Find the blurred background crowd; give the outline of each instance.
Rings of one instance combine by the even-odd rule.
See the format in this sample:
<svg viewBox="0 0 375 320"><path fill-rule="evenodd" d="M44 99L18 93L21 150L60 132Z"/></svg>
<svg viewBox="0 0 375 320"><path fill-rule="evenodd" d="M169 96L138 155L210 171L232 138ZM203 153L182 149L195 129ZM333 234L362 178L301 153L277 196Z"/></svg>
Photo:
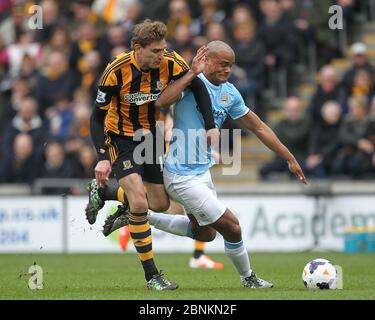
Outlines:
<svg viewBox="0 0 375 320"><path fill-rule="evenodd" d="M130 39L134 25L146 18L162 20L167 24L169 48L177 51L190 63L198 47L212 40L222 40L228 42L236 52L236 61L231 79L242 94L249 107L274 128L280 138L298 158L310 178L325 178L329 177L364 179L372 177L375 172L375 114L374 83L375 70L371 60L371 46L359 37L363 26L371 24L373 8L371 0L339 0L335 1L293 0L89 0L40 1L0 0L0 183L23 183L32 185L37 178L75 178L92 179L96 162L96 155L89 138L89 119L96 95L97 82L108 62L121 52L130 50ZM276 157L257 166L259 179L270 179L276 174L287 171L285 162ZM344 30L331 30L327 24L332 15L329 11L330 5L339 5L343 8ZM30 29L30 18L35 12L28 10L35 3L42 7L43 29ZM308 98L301 93L301 83L308 83L312 88ZM332 62L336 60L347 61L339 71ZM225 128L237 128L229 118ZM243 140L250 134L245 132Z"/></svg>

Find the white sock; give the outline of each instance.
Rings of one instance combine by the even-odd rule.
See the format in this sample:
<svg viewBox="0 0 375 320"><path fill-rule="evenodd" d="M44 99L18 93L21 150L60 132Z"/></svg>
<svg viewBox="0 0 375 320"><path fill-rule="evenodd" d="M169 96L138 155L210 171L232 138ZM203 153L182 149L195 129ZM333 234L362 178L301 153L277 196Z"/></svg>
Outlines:
<svg viewBox="0 0 375 320"><path fill-rule="evenodd" d="M191 222L188 217L182 215L178 215L162 213L149 212L148 217L149 223L158 229L170 233L181 236L185 236L189 237L193 239L192 228Z"/></svg>
<svg viewBox="0 0 375 320"><path fill-rule="evenodd" d="M240 242L236 243L232 243L224 240L225 250L226 255L231 259L235 267L240 275L241 279L247 277L251 275L252 271L248 254L242 240Z"/></svg>

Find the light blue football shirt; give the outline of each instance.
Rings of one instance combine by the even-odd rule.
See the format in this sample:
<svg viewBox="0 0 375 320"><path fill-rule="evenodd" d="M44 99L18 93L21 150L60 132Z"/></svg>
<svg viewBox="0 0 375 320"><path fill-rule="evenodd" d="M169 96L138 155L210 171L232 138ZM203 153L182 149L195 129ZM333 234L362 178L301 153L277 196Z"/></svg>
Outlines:
<svg viewBox="0 0 375 320"><path fill-rule="evenodd" d="M164 166L167 171L181 175L195 175L204 173L215 163L211 155L211 149L206 143L204 124L204 120L198 108L193 94L190 89L185 90L182 99L174 106L174 124L172 138ZM245 115L250 111L238 90L231 83L226 82L217 86L209 82L203 73L198 76L205 84L208 90L212 103L213 113L216 127L220 129L228 115L235 120L240 118Z"/></svg>

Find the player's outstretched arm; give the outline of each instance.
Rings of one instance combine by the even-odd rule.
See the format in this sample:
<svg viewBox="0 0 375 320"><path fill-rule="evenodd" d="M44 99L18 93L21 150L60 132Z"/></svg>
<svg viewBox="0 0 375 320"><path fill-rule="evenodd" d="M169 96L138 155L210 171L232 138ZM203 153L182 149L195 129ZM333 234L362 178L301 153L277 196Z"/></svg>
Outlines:
<svg viewBox="0 0 375 320"><path fill-rule="evenodd" d="M266 146L286 160L290 171L295 174L298 179L307 185L307 181L301 168L297 161L293 155L284 144L281 143L281 142L271 128L264 123L254 112L249 111L246 115L238 120L247 128L255 133L255 134Z"/></svg>

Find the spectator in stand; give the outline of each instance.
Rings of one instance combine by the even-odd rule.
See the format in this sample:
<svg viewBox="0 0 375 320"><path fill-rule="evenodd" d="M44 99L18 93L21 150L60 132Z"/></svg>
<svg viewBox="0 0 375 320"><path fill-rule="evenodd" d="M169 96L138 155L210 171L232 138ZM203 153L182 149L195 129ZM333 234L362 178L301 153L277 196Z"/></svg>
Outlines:
<svg viewBox="0 0 375 320"><path fill-rule="evenodd" d="M333 160L336 156L341 142L336 138L339 136L342 120L342 109L339 103L335 101L327 101L323 106L321 110L322 120L321 122L317 122L313 127L309 141L309 154L305 162L306 171L314 177L319 178L326 178L330 173Z"/></svg>
<svg viewBox="0 0 375 320"><path fill-rule="evenodd" d="M177 52L190 64L195 55L196 52L198 48L192 43L192 36L189 25L184 24L180 24L176 26L176 27L174 40L171 42L170 47Z"/></svg>
<svg viewBox="0 0 375 320"><path fill-rule="evenodd" d="M36 29L36 40L43 45L47 43L51 38L53 31L58 27L63 27L66 23L65 19L60 15L59 7L58 3L54 0L44 0L40 3L41 9L42 14L43 28L39 29Z"/></svg>
<svg viewBox="0 0 375 320"><path fill-rule="evenodd" d="M358 178L374 178L375 170L375 98L372 98L370 108L369 121L362 138L358 140L357 146L358 150L353 157L353 164L352 168L353 172L353 177Z"/></svg>
<svg viewBox="0 0 375 320"><path fill-rule="evenodd" d="M369 1L351 0L335 0L336 5L339 5L343 10L343 17L345 22L344 28L346 28L347 35L348 39L348 43L352 43L354 38L356 37L355 29L353 28L354 24L354 15L357 8L358 10L360 5L370 6Z"/></svg>
<svg viewBox="0 0 375 320"><path fill-rule="evenodd" d="M6 46L13 42L12 33L13 32L8 32L13 29L12 20L10 16L11 14L13 4L13 0L2 0L0 3L0 49L2 46Z"/></svg>
<svg viewBox="0 0 375 320"><path fill-rule="evenodd" d="M188 3L184 0L173 0L169 2L169 16L167 22L167 29L168 31L166 40L170 41L175 38L175 32L178 25L185 25L190 27L192 20L190 9Z"/></svg>
<svg viewBox="0 0 375 320"><path fill-rule="evenodd" d="M25 55L22 60L20 68L18 75L19 78L22 78L27 79L30 84L31 87L35 87L35 86L39 73L37 62L37 59L35 59L28 55Z"/></svg>
<svg viewBox="0 0 375 320"><path fill-rule="evenodd" d="M50 137L63 143L67 138L70 127L73 120L73 115L72 104L67 97L63 95L59 98L57 100L55 105L47 110L46 116L49 122L50 131Z"/></svg>
<svg viewBox="0 0 375 320"><path fill-rule="evenodd" d="M48 61L48 60L51 53L56 52L60 52L69 57L71 44L70 41L70 37L67 30L62 27L59 26L52 30L47 42L44 44L43 49L43 55L40 62L40 66L42 67L49 62Z"/></svg>
<svg viewBox="0 0 375 320"><path fill-rule="evenodd" d="M94 169L96 165L97 161L97 159L95 151L91 145L85 144L80 148L80 149L74 163L74 167L73 168L74 172L73 176L76 178L87 179L92 179L92 178L94 174Z"/></svg>
<svg viewBox="0 0 375 320"><path fill-rule="evenodd" d="M89 130L89 124L91 112L90 103L90 98L86 91L79 90L75 92L75 97L73 103L73 120L71 123L65 143L65 148L67 155L68 159L73 159L78 153L81 148L86 144L91 143L90 139Z"/></svg>
<svg viewBox="0 0 375 320"><path fill-rule="evenodd" d="M79 28L79 32L78 39L72 43L72 45L69 60L69 65L71 69L81 73L84 71L83 56L87 53L93 50L97 50L100 51L100 42L98 38L98 34L95 27L95 24L91 23L84 23Z"/></svg>
<svg viewBox="0 0 375 320"><path fill-rule="evenodd" d="M67 58L63 53L54 51L49 55L46 67L39 76L36 83L35 91L35 95L38 100L39 106L39 114L43 117L45 117L45 113L47 109L55 105L56 101L62 96L67 96L70 100L76 86L76 80L72 71L68 70L68 63Z"/></svg>
<svg viewBox="0 0 375 320"><path fill-rule="evenodd" d="M21 78L12 80L10 90L0 95L0 137L9 124L20 109L20 105L23 99L31 94L31 87L27 79Z"/></svg>
<svg viewBox="0 0 375 320"><path fill-rule="evenodd" d="M352 67L345 72L342 82L342 86L348 96L351 95L352 90L354 83L355 76L359 68L360 69L366 69L371 76L372 83L374 83L375 71L375 67L372 65L368 55L368 49L366 44L360 42L356 42L351 47L351 53L353 61Z"/></svg>
<svg viewBox="0 0 375 320"><path fill-rule="evenodd" d="M81 62L81 71L77 79L78 83L78 88L79 88L89 93L92 104L94 103L97 93L97 86L99 81L101 69L101 57L99 51L93 50L88 52L82 57Z"/></svg>
<svg viewBox="0 0 375 320"><path fill-rule="evenodd" d="M106 25L93 11L91 7L92 3L92 0L74 0L71 4L71 9L73 13L73 20L72 18L69 24L71 40L72 39L75 41L79 39L80 27L84 24L90 24L95 25L95 29L98 34L103 34L106 29Z"/></svg>
<svg viewBox="0 0 375 320"><path fill-rule="evenodd" d="M12 150L14 145L14 141L16 136L21 133L26 133L32 137L34 147L34 151L37 155L41 154L43 146L48 136L48 127L46 123L40 117L37 112L38 105L35 99L31 97L26 97L21 101L19 110L5 131L3 150L4 157L13 157Z"/></svg>
<svg viewBox="0 0 375 320"><path fill-rule="evenodd" d="M337 174L346 174L353 177L357 172L357 159L356 154L361 144L361 140L364 135L369 123L368 110L368 101L367 97L351 97L349 100L349 112L344 120L340 130L339 139L341 146L337 156L332 165L332 173Z"/></svg>
<svg viewBox="0 0 375 320"><path fill-rule="evenodd" d="M65 154L63 146L60 142L56 141L51 141L47 143L45 150L45 162L38 176L41 178L68 178L72 177L72 169L70 164L65 158ZM69 192L69 189L65 188L43 188L43 194L65 194Z"/></svg>
<svg viewBox="0 0 375 320"><path fill-rule="evenodd" d="M326 65L320 70L319 75L319 83L316 91L313 95L310 102L308 109L314 123L319 122L323 122L321 113L321 109L325 102L330 101L336 101L342 105L345 99L345 93L340 86L339 81L338 75L334 67L330 65Z"/></svg>
<svg viewBox="0 0 375 320"><path fill-rule="evenodd" d="M161 21L166 21L168 18L168 12L167 7L168 9L169 0L157 0L159 1L151 0L141 0L142 2L143 13L144 17L146 17L152 20L156 20L157 19Z"/></svg>
<svg viewBox="0 0 375 320"><path fill-rule="evenodd" d="M307 149L311 124L310 118L305 116L303 111L301 99L297 97L290 97L285 100L283 107L284 119L277 123L274 127L274 131L284 145L292 152L299 163L303 165L304 160L307 155ZM284 160L277 156L273 161L265 164L260 170L261 179L266 179L273 173L289 173L288 167Z"/></svg>
<svg viewBox="0 0 375 320"><path fill-rule="evenodd" d="M0 10L3 10L1 15L2 19L0 23L0 48L3 46L7 47L8 46L15 43L17 38L17 35L23 31L24 29L26 15L25 14L25 9L24 5L20 4L14 3L14 0L2 0L0 6Z"/></svg>
<svg viewBox="0 0 375 320"><path fill-rule="evenodd" d="M218 0L199 0L200 7L200 11L201 15L197 18L193 20L192 25L192 32L195 37L197 35L202 36L207 34L207 30L209 25L214 22L220 23L224 23L226 15L225 11L220 9L220 4Z"/></svg>
<svg viewBox="0 0 375 320"><path fill-rule="evenodd" d="M128 35L131 35L136 24L139 23L145 19L143 12L144 3L143 5L144 0L142 2L138 1L133 2L128 5L127 10L126 19L123 18L120 22L120 25L124 28Z"/></svg>
<svg viewBox="0 0 375 320"><path fill-rule="evenodd" d="M33 60L35 64L39 61L42 55L42 46L38 43L34 41L34 36L31 30L23 30L18 34L17 38L16 43L11 44L5 48L1 55L1 59L0 63L7 64L9 69L9 77L12 79L18 77L20 73L21 66L25 57Z"/></svg>
<svg viewBox="0 0 375 320"><path fill-rule="evenodd" d="M134 3L139 1L135 0L110 0L112 1L104 0L94 0L92 5L92 9L94 13L102 19L107 25L115 24L119 23L123 19L127 20L127 14L129 7Z"/></svg>
<svg viewBox="0 0 375 320"><path fill-rule="evenodd" d="M239 5L234 8L231 22L233 33L233 41L234 45L233 47L236 53L236 65L244 71L244 76L242 81L235 84L249 105L255 106L256 113L262 118L264 118L264 111L257 108L259 105L256 98L264 87L265 81L264 75L265 71L264 64L260 63L265 55L265 49L262 42L256 37L256 26L248 7L243 5Z"/></svg>
<svg viewBox="0 0 375 320"><path fill-rule="evenodd" d="M298 36L293 24L283 15L283 11L281 5L278 0L261 0L260 5L264 18L258 29L258 36L265 46L266 54L264 60L264 62L268 70L269 75L282 68L287 72L287 78L288 88L290 88L290 79L293 63L297 61L298 43ZM270 84L270 78L267 83Z"/></svg>
<svg viewBox="0 0 375 320"><path fill-rule="evenodd" d="M107 31L104 37L100 41L98 45L100 48L101 59L103 62L99 65L104 68L105 68L103 61L111 61L110 56L111 51L116 47L123 46L130 46L130 40L127 31L122 25L118 24L109 26Z"/></svg>
<svg viewBox="0 0 375 320"><path fill-rule="evenodd" d="M348 109L348 101L350 97L363 97L361 96L367 97L370 101L372 97L374 94L374 90L373 75L371 75L369 71L365 68L358 68L355 73L353 83L353 85L349 93L350 96L345 100L343 107L344 112L347 113Z"/></svg>
<svg viewBox="0 0 375 320"><path fill-rule="evenodd" d="M1 174L0 175L0 181L4 183L22 183L31 184L34 180L35 176L35 172L34 168L38 168L39 162L33 148L33 140L31 136L26 133L20 133L15 136L12 146L12 150L10 152L11 156L6 157L4 160L3 165L0 169Z"/></svg>
<svg viewBox="0 0 375 320"><path fill-rule="evenodd" d="M337 34L327 27L330 18L329 9L332 4L328 1L302 0L304 1L286 0L280 0L281 5L287 18L292 21L298 33L300 40L300 49L307 48L308 43L314 42L316 45L318 64L318 68L330 63L331 59L336 56L338 56L338 45L336 35ZM304 50L300 50L300 54L305 54Z"/></svg>

